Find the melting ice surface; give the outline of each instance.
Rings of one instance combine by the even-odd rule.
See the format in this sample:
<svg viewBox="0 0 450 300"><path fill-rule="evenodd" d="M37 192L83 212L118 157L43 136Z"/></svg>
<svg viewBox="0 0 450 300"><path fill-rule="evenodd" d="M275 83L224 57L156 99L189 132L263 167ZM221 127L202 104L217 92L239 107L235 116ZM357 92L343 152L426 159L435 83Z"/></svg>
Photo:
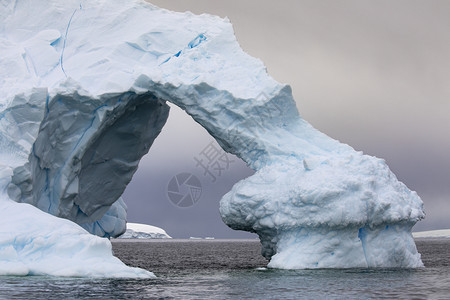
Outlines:
<svg viewBox="0 0 450 300"><path fill-rule="evenodd" d="M181 107L209 132L225 150L242 158L257 173L239 182L221 199L220 210L224 222L232 228L258 233L262 244L262 254L270 260L269 267L280 268L391 267L422 267L411 233L412 226L423 217L422 201L393 175L383 160L365 155L321 133L300 117L289 86L278 83L268 75L262 62L248 55L239 47L229 21L215 16L170 12L137 0L64 1L48 0L45 5L33 0L0 2L0 113L0 188L4 194L0 199L0 274L39 274L88 276L151 277L152 273L127 267L112 256L110 241L93 236L114 237L124 233L126 226L126 206L120 197L136 170L140 159L147 152L164 125L169 111L167 100Z"/></svg>

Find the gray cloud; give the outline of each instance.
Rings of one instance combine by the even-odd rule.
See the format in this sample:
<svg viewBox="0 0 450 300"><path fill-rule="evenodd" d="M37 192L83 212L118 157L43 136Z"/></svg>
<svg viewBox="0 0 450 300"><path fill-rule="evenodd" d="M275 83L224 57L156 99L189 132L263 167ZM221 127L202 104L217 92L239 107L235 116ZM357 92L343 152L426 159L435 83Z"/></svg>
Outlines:
<svg viewBox="0 0 450 300"><path fill-rule="evenodd" d="M380 1L353 0L337 1L267 1L156 0L151 2L158 6L178 11L190 10L195 13L209 13L228 17L233 23L237 38L245 51L263 60L272 76L277 80L291 85L301 115L321 131L368 154L385 158L397 177L421 196L425 203L428 218L417 225L416 229L450 228L450 120L450 34L449 1L384 0ZM192 168L192 158L211 140L206 131L179 110L172 110L171 118L125 193L130 209L129 219L172 228L182 236L200 234L200 225L189 231L178 220L185 218L187 222L198 221L198 215L188 210L178 213L173 221L167 216L165 224L155 224L155 214L148 217L134 214L146 207L164 213L154 201L141 204L138 199L145 184L145 194L154 195L147 187L165 185L165 180L179 169ZM203 226L220 236L233 236L233 232L223 229L218 212L218 198L238 180L251 174L248 169L241 165L229 173L228 183L213 185L214 205L198 207L205 216Z"/></svg>

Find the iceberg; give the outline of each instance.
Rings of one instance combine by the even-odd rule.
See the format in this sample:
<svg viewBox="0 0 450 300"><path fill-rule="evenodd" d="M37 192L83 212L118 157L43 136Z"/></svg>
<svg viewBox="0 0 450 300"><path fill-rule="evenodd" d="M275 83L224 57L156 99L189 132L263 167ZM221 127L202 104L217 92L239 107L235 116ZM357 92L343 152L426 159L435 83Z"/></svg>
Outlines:
<svg viewBox="0 0 450 300"><path fill-rule="evenodd" d="M125 233L118 237L120 239L171 239L172 237L167 234L166 231L161 228L154 226L145 224L133 223L127 223Z"/></svg>
<svg viewBox="0 0 450 300"><path fill-rule="evenodd" d="M16 203L0 195L0 209L1 213L0 224L0 269L0 275L13 275L17 276L34 275L68 276L73 277L98 277L121 278L156 278L154 274L143 269L128 267L113 255L110 241L91 234L67 219L58 218L43 212L31 205L23 203Z"/></svg>
<svg viewBox="0 0 450 300"><path fill-rule="evenodd" d="M450 238L450 229L442 229L438 230L425 231L417 232L413 232L412 234L414 238Z"/></svg>
<svg viewBox="0 0 450 300"><path fill-rule="evenodd" d="M79 227L100 237L115 237L125 233L127 207L120 196L167 120L170 102L183 109L212 135L224 150L238 156L257 172L238 183L220 201L220 212L224 222L232 228L257 233L261 241L263 254L275 268L421 267L422 263L411 233L412 226L424 217L423 204L418 195L399 182L383 160L366 155L319 132L300 116L289 86L277 82L268 75L263 63L245 53L239 46L229 20L209 15L170 12L139 0L91 0L48 1L20 0L0 3L0 57L0 189L7 195L0 199L2 205L10 208L0 211L0 218L9 220L0 235L1 250L13 254L0 256L0 262L13 264L8 270L30 269L28 261L15 259L19 252L14 241L22 234L17 229L27 224L29 245L40 244L39 252L82 237L87 241L72 247L74 252L84 252L87 260L91 243L103 244L101 253L109 257L109 242L88 237ZM32 273L55 274L43 267ZM27 218L22 218L21 207L27 207ZM51 238L37 240L44 231ZM51 215L48 227L40 225ZM59 227L61 218L69 220ZM51 251L46 260L58 252ZM39 209L31 210L29 204Z"/></svg>

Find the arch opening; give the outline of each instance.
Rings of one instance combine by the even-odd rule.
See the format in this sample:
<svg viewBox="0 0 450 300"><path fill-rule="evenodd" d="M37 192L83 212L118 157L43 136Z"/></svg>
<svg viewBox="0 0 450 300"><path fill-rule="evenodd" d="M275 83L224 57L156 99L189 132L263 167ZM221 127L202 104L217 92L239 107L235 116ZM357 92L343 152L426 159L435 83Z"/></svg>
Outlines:
<svg viewBox="0 0 450 300"><path fill-rule="evenodd" d="M207 131L183 110L174 104L168 102L170 109L168 120L147 154L141 159L138 169L123 193L122 197L127 206L127 218L128 222L149 224L163 228L171 236L175 238L204 237L227 238L255 238L256 235L243 231L237 231L230 228L223 222L218 208L220 200L239 181L253 175L254 171L250 168L238 157L224 151ZM175 176L182 173L187 173L193 175L200 181L202 190L201 195L194 204L190 203L183 207L172 202L168 195L169 184ZM230 162L228 169L226 164L216 160L208 165L205 157L201 153L207 149L211 151L220 150L220 155L226 155ZM202 160L215 176L215 182L194 159ZM188 195L181 185L180 194ZM219 162L222 170L212 168L217 167Z"/></svg>

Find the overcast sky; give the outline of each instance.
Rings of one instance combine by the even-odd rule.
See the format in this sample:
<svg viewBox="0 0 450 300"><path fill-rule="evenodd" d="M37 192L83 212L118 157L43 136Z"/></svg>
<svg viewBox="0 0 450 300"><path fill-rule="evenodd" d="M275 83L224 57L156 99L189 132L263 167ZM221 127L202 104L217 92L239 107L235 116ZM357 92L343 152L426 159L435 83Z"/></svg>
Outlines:
<svg viewBox="0 0 450 300"><path fill-rule="evenodd" d="M334 138L368 154L384 158L397 177L411 189L417 191L425 203L427 218L415 226L415 231L450 227L450 1L423 0L369 1L358 0L346 1L310 1L288 0L281 1L241 0L223 1L201 0L158 0L151 3L171 10L213 14L230 18L241 47L250 54L264 61L270 75L280 82L291 84L300 114L315 127ZM218 212L219 200L237 181L250 175L252 171L235 157L229 168L214 182L195 166L194 158L213 141L209 134L181 110L173 106L168 122L147 156L143 160L138 171L124 194L124 198L129 208L129 221L146 223L162 227L174 237L204 236L227 237L252 237L232 230L223 225ZM167 196L167 186L172 177L180 172L190 172L201 180L202 195L196 204L188 208L180 208L170 202Z"/></svg>

